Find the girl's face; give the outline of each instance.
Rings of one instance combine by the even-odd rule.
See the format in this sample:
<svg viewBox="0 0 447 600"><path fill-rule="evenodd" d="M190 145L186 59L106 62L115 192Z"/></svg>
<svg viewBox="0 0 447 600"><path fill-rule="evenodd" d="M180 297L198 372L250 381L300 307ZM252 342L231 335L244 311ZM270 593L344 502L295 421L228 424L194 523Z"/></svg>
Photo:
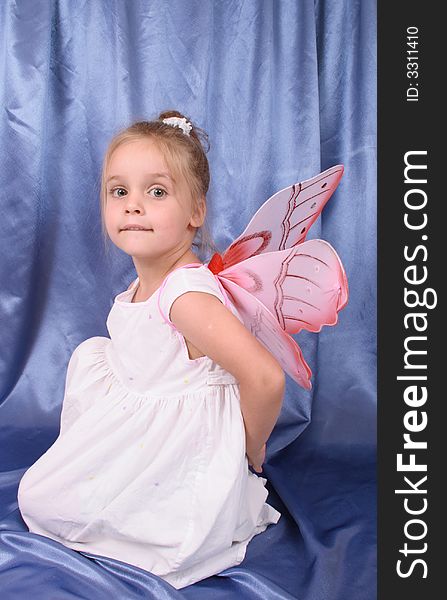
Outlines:
<svg viewBox="0 0 447 600"><path fill-rule="evenodd" d="M104 213L105 225L109 236L113 243L129 255L142 259L152 259L163 256L176 255L180 250L190 248L194 235L194 229L203 223L204 214L194 214L185 181L174 182L161 153L152 141L147 139L124 143L115 150L106 169L106 188L107 196ZM131 224L143 227L140 231L124 230L124 227Z"/></svg>

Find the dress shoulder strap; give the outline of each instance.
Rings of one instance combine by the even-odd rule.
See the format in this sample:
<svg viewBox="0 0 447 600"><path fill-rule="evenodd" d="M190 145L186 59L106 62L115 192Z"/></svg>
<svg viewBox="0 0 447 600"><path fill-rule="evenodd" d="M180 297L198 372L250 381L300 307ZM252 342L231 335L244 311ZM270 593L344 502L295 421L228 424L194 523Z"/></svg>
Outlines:
<svg viewBox="0 0 447 600"><path fill-rule="evenodd" d="M127 289L128 291L135 288L136 285L138 281L138 277L132 282L131 283Z"/></svg>

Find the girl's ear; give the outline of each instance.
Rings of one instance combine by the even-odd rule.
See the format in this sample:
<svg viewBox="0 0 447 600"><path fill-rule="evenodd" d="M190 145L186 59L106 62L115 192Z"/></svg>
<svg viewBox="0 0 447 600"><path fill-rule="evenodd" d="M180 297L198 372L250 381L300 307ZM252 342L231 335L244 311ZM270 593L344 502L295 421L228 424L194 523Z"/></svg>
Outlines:
<svg viewBox="0 0 447 600"><path fill-rule="evenodd" d="M206 211L206 205L205 196L201 196L195 205L194 210L191 216L190 224L195 227L201 227L205 219Z"/></svg>

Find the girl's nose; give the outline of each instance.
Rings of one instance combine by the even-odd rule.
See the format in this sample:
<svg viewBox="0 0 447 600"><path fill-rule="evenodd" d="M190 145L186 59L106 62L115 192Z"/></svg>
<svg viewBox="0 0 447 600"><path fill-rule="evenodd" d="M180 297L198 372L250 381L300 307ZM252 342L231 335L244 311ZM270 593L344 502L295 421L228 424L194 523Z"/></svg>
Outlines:
<svg viewBox="0 0 447 600"><path fill-rule="evenodd" d="M126 212L142 212L143 210L143 204L136 195L131 195L129 194L126 201L125 206Z"/></svg>
<svg viewBox="0 0 447 600"><path fill-rule="evenodd" d="M126 206L126 212L135 213L140 213L141 211L141 210L138 206L129 204L129 205Z"/></svg>

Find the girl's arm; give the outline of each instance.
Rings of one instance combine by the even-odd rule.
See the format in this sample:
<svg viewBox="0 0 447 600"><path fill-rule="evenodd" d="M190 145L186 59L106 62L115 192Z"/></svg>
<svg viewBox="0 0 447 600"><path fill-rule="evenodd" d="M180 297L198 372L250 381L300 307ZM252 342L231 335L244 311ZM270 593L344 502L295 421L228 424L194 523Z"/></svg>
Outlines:
<svg viewBox="0 0 447 600"><path fill-rule="evenodd" d="M268 439L280 413L285 385L285 377L283 369L273 356L246 328L232 312L215 296L202 292L188 292L181 295L173 302L170 313L170 319L181 334L197 348L234 376L239 381L241 406L246 432L247 455L257 455Z"/></svg>

